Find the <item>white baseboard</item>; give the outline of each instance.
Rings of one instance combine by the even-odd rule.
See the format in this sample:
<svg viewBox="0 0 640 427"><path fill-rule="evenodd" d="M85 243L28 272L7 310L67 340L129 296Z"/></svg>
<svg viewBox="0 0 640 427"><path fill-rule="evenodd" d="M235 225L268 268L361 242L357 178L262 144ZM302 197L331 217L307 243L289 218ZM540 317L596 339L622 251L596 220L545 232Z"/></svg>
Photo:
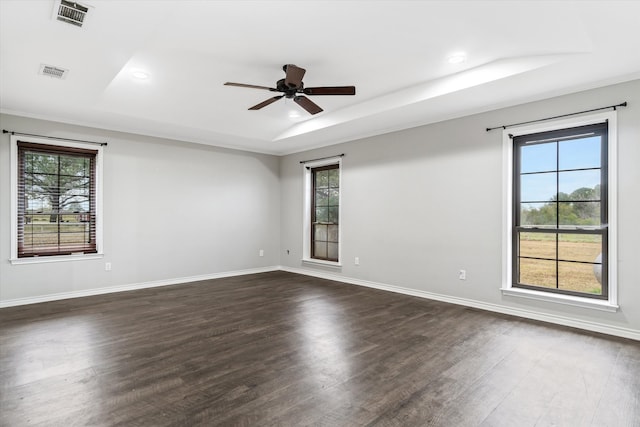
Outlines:
<svg viewBox="0 0 640 427"><path fill-rule="evenodd" d="M60 293L50 294L34 297L20 298L0 301L0 308L10 307L38 303L90 296L141 289L182 284L191 282L223 278L244 275L276 271L280 270L280 266L271 266L267 267L216 273L155 281L107 287Z"/></svg>
<svg viewBox="0 0 640 427"><path fill-rule="evenodd" d="M434 300L466 306L494 312L576 328L640 341L640 331L633 329L574 319L568 317L543 313L484 302L423 291L347 277L329 272L282 266L279 268L284 271L362 286Z"/></svg>

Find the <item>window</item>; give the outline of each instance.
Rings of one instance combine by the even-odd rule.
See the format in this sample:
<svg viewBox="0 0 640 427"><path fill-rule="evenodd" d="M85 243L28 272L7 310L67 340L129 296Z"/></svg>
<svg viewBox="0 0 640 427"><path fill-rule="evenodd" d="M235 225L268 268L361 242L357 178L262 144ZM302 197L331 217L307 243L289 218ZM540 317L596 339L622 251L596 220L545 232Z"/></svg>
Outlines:
<svg viewBox="0 0 640 427"><path fill-rule="evenodd" d="M607 123L514 137L515 166L514 181L514 203L513 258L514 268L513 285L517 287L540 289L556 292L598 298L607 298L607 222Z"/></svg>
<svg viewBox="0 0 640 427"><path fill-rule="evenodd" d="M15 153L14 162L15 167L14 224L12 248L12 260L87 254L95 254L99 252L99 229L98 164L101 147L90 147L83 144L58 142L54 144L47 140L12 136L15 140L13 147Z"/></svg>
<svg viewBox="0 0 640 427"><path fill-rule="evenodd" d="M610 136L612 123L607 119L599 118L574 126L568 121L565 126L558 125L545 129L540 126L517 130L509 135L511 171L509 178L511 194L508 239L510 264L507 275L509 281L503 289L529 292L528 296L544 294L554 296L569 303L581 301L588 307L587 300L615 305L615 280L612 244L615 239L614 226L615 193L611 194L612 181L615 189L615 173L609 170L610 154L615 152Z"/></svg>
<svg viewBox="0 0 640 427"><path fill-rule="evenodd" d="M311 257L317 259L338 262L338 242L339 232L338 228L339 220L339 170L338 165L330 165L311 169L312 182L313 188L312 196L311 221L312 225L311 229L312 235Z"/></svg>
<svg viewBox="0 0 640 427"><path fill-rule="evenodd" d="M341 157L327 159L323 161L309 162L305 164L306 187L304 229L304 250L303 261L336 266L340 266L340 213Z"/></svg>

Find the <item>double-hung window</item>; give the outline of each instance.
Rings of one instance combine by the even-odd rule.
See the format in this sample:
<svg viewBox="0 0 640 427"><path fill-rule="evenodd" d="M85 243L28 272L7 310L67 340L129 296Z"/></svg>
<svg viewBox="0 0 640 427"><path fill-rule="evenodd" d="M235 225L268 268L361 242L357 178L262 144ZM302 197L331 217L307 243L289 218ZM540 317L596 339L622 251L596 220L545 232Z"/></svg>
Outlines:
<svg viewBox="0 0 640 427"><path fill-rule="evenodd" d="M340 229L341 157L316 162L305 164L306 199L304 227L304 261L322 263L330 265L340 265Z"/></svg>
<svg viewBox="0 0 640 427"><path fill-rule="evenodd" d="M339 168L337 164L333 165L325 166L311 169L312 181L313 188L312 197L311 221L312 225L311 230L312 236L311 257L315 259L338 262L339 224Z"/></svg>
<svg viewBox="0 0 640 427"><path fill-rule="evenodd" d="M523 295L551 295L547 299L587 306L594 300L594 305L605 304L615 308L615 289L612 283L615 254L612 254L612 221L612 199L610 181L615 175L609 170L611 147L611 122L601 119L591 123L574 126L568 125L541 131L535 128L510 135L511 189L509 243L510 259L507 277L510 282L503 289L517 292L524 291Z"/></svg>
<svg viewBox="0 0 640 427"><path fill-rule="evenodd" d="M17 137L15 141L14 174L14 226L12 240L12 260L25 259L52 259L57 256L73 256L99 253L98 212L98 164L100 148L76 143L53 142Z"/></svg>

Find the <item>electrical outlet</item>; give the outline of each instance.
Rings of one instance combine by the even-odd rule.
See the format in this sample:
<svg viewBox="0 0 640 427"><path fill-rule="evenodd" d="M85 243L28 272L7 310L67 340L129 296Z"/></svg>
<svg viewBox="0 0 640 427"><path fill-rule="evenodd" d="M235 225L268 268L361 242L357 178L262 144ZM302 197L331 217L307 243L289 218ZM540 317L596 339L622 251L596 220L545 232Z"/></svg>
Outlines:
<svg viewBox="0 0 640 427"><path fill-rule="evenodd" d="M112 267L112 264L110 262L106 262L105 265L105 271L111 271Z"/></svg>
<svg viewBox="0 0 640 427"><path fill-rule="evenodd" d="M459 280L466 280L466 270L461 269L460 271L459 269Z"/></svg>
<svg viewBox="0 0 640 427"><path fill-rule="evenodd" d="M262 257L264 256L264 251L265 250L261 249L259 251L259 256Z"/></svg>
<svg viewBox="0 0 640 427"><path fill-rule="evenodd" d="M354 265L358 266L359 265L360 265L359 257L355 257L354 261Z"/></svg>

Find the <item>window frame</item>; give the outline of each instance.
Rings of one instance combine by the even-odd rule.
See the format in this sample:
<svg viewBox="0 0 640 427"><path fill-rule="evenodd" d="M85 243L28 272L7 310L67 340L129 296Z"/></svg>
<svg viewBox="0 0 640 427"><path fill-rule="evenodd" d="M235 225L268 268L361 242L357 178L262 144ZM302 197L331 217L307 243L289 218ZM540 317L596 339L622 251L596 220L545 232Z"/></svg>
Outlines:
<svg viewBox="0 0 640 427"><path fill-rule="evenodd" d="M342 195L343 191L342 166L342 157L338 156L316 161L306 162L303 165L304 183L303 236L303 263L314 264L331 267L342 267L342 242L343 238L342 229ZM313 237L312 208L314 200L314 185L312 181L312 170L320 168L330 167L331 166L337 166L339 179L338 210L338 260L334 261L323 259L313 258L312 253Z"/></svg>
<svg viewBox="0 0 640 427"><path fill-rule="evenodd" d="M615 311L619 308L617 298L617 138L617 111L611 111L509 128L503 130L503 273L501 290L503 295L519 297L571 305L608 311ZM599 124L607 121L607 150L606 199L601 196L608 222L602 226L608 228L608 232L603 234L603 245L606 245L606 260L603 252L603 262L602 273L607 284L607 295L594 297L574 292L559 292L538 287L522 286L514 286L513 276L516 272L515 265L517 261L514 246L517 241L514 224L516 224L515 187L516 158L514 138L539 133L565 130L578 127Z"/></svg>
<svg viewBox="0 0 640 427"><path fill-rule="evenodd" d="M103 169L103 147L100 145L87 143L68 141L61 139L16 135L11 135L11 249L9 261L13 264L27 264L55 262L103 258L103 203L102 199L103 181L102 175ZM96 151L95 164L95 198L96 220L95 229L96 249L95 253L59 254L36 256L20 257L18 253L18 223L19 219L18 208L18 198L20 177L18 141L26 143L52 147L52 151L64 149L88 150Z"/></svg>
<svg viewBox="0 0 640 427"><path fill-rule="evenodd" d="M607 275L608 253L607 243L608 227L607 215L608 187L607 165L608 161L608 155L607 151L608 125L607 121L596 124L562 129L540 133L513 136L514 149L513 153L514 159L513 187L514 195L513 210L514 226L512 236L513 241L512 270L517 273L513 275L512 287L530 289L589 298L602 299L608 299L608 279ZM522 175L532 175L555 172L556 176L556 194L559 194L559 174L568 171L559 169L559 152L560 148L558 142L575 140L586 132L592 132L605 138L600 147L601 161L599 167L589 169L599 169L600 179L600 226L587 228L575 227L564 227L559 223L560 217L556 216L556 227L521 225L521 217L522 190L520 184ZM602 294L592 294L567 290L559 288L560 271L558 267L560 262L567 262L560 258L558 251L559 239L561 234L597 235L601 236L602 256L601 262L602 274L601 284ZM519 251L520 233L544 234L552 234L556 236L556 255L554 260L556 264L555 274L556 288L547 288L517 282L519 258L538 259L520 255ZM556 142L556 170L532 172L521 173L522 156L520 148L551 142ZM556 214L560 206L561 200L556 200ZM533 204L544 201L528 201ZM571 261L574 262L590 264L582 261ZM546 141L539 141L541 138Z"/></svg>

